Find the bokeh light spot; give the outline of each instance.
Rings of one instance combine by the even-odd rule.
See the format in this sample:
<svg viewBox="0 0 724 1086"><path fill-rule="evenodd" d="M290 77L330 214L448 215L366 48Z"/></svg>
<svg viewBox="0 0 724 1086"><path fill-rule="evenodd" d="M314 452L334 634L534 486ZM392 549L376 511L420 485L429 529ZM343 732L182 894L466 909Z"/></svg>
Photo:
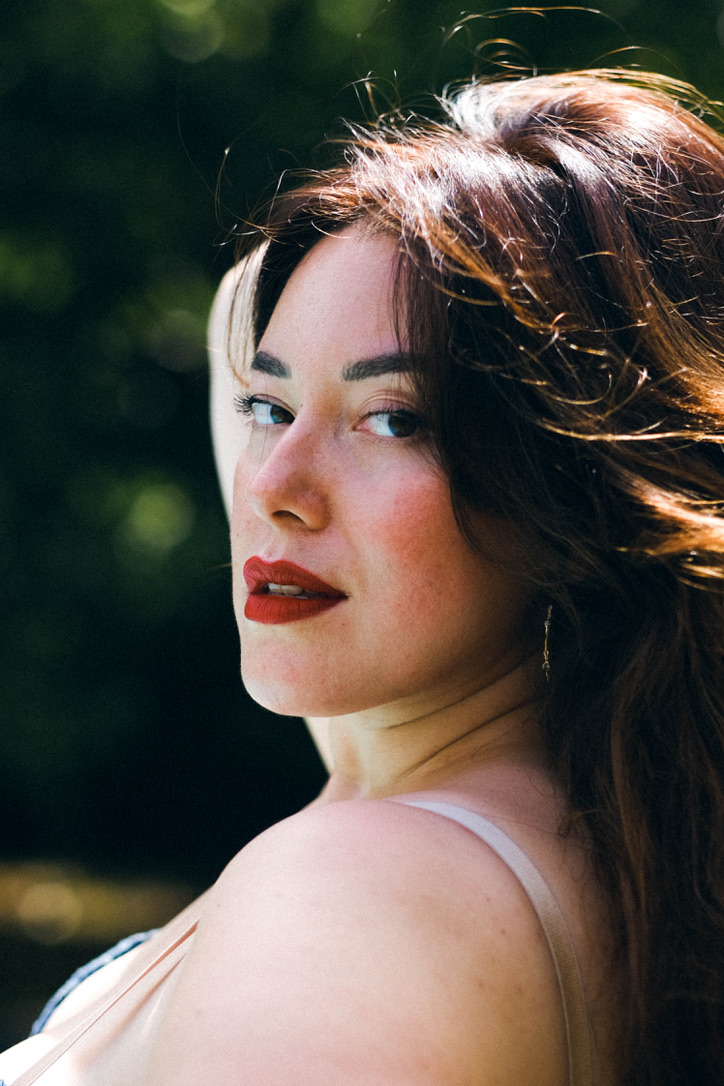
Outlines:
<svg viewBox="0 0 724 1086"><path fill-rule="evenodd" d="M165 50L174 57L186 63L197 63L207 59L219 51L224 41L224 27L222 21L212 10L192 18L186 18L170 16L164 31L162 40Z"/></svg>
<svg viewBox="0 0 724 1086"><path fill-rule="evenodd" d="M369 20L381 6L380 0L316 0L317 11L322 21L330 28L340 33L352 36L362 29Z"/></svg>
<svg viewBox="0 0 724 1086"><path fill-rule="evenodd" d="M159 0L164 7L178 15L184 16L190 18L196 17L204 14L214 7L216 0Z"/></svg>
<svg viewBox="0 0 724 1086"><path fill-rule="evenodd" d="M176 484L169 483L146 486L136 497L122 526L122 535L125 542L135 549L151 552L165 552L177 546L187 538L193 526L194 518L194 506L187 494Z"/></svg>
<svg viewBox="0 0 724 1086"><path fill-rule="evenodd" d="M0 301L6 300L20 304L33 312L58 312L63 309L75 291L74 278L69 261L59 247L47 241L40 242L36 245L5 235L0 235Z"/></svg>
<svg viewBox="0 0 724 1086"><path fill-rule="evenodd" d="M72 888L66 881L54 880L45 881L41 880L30 885L22 895L17 905L18 919L28 935L36 941L50 945L66 940L74 934L80 923L82 915L82 906Z"/></svg>
<svg viewBox="0 0 724 1086"><path fill-rule="evenodd" d="M205 339L206 324L205 313L203 317L186 309L174 309L162 313L149 332L149 350L153 357L167 369L181 372L204 368L206 364Z"/></svg>

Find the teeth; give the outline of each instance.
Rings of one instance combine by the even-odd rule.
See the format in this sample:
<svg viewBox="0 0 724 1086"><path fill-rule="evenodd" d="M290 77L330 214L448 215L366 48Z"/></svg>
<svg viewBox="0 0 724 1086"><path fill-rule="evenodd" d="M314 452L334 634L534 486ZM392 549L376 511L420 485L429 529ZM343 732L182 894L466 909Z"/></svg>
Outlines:
<svg viewBox="0 0 724 1086"><path fill-rule="evenodd" d="M304 591L302 587L292 584L284 585L272 583L268 583L268 590L270 594L277 594L291 596L300 596Z"/></svg>

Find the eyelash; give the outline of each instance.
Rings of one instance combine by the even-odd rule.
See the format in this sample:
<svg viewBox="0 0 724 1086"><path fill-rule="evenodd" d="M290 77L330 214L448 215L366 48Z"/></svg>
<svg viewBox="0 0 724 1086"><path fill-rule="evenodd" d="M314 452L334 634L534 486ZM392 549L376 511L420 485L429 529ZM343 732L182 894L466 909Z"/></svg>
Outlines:
<svg viewBox="0 0 724 1086"><path fill-rule="evenodd" d="M365 419L383 416L411 422L414 426L412 433L401 435L400 440L421 436L421 433L427 429L424 420L411 411L395 405L385 405L380 408L366 415ZM272 408L276 407L281 411L293 418L290 411L272 401L256 395L247 395L237 394L234 399L234 403L238 412L247 417L254 418L254 407L258 404L266 404Z"/></svg>
<svg viewBox="0 0 724 1086"><path fill-rule="evenodd" d="M291 415L286 409L272 401L266 399L255 395L249 395L237 394L234 398L234 404L237 411L244 416L254 418L254 406L258 404L266 404L272 407L278 407L279 410Z"/></svg>
<svg viewBox="0 0 724 1086"><path fill-rule="evenodd" d="M377 410L369 413L366 417L367 419L382 416L387 416L391 419L411 423L413 424L414 428L410 434L392 435L401 440L407 440L420 437L427 428L423 419L412 411L395 405L385 405ZM386 435L376 435L381 437Z"/></svg>

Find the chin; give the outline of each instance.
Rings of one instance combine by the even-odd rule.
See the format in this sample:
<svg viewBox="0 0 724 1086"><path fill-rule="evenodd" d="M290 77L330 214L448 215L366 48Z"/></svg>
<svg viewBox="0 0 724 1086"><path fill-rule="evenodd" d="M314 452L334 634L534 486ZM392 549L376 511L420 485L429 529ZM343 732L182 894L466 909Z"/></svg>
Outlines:
<svg viewBox="0 0 724 1086"><path fill-rule="evenodd" d="M373 708L379 703L373 696L355 696L348 683L344 683L342 689L321 689L306 676L299 682L290 681L288 677L282 680L270 679L268 670L261 677L242 665L242 680L247 691L254 701L266 709L279 715L306 717L327 717L338 716Z"/></svg>
<svg viewBox="0 0 724 1086"><path fill-rule="evenodd" d="M279 715L304 717L303 716L312 715L311 710L306 707L306 702L295 692L290 691L282 684L272 684L265 682L257 683L247 679L242 674L242 680L247 692L254 701L264 708Z"/></svg>

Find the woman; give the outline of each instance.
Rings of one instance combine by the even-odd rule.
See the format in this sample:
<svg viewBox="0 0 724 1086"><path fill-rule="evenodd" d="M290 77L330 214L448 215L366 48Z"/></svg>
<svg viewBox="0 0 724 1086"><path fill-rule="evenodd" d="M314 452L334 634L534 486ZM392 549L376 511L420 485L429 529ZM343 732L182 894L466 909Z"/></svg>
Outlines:
<svg viewBox="0 0 724 1086"><path fill-rule="evenodd" d="M469 87L446 103L447 119L357 135L343 165L277 201L264 228L247 239L243 269L225 281L211 325L222 485L233 488L232 551L244 681L255 699L277 712L305 715L330 769L330 781L314 804L244 847L211 890L167 929L97 970L58 1004L40 1033L0 1059L0 1072L9 1083L189 1086L193 1083L406 1086L715 1083L724 1074L724 677L722 673L724 503L724 141L678 101L687 89L648 77L584 73Z"/></svg>

